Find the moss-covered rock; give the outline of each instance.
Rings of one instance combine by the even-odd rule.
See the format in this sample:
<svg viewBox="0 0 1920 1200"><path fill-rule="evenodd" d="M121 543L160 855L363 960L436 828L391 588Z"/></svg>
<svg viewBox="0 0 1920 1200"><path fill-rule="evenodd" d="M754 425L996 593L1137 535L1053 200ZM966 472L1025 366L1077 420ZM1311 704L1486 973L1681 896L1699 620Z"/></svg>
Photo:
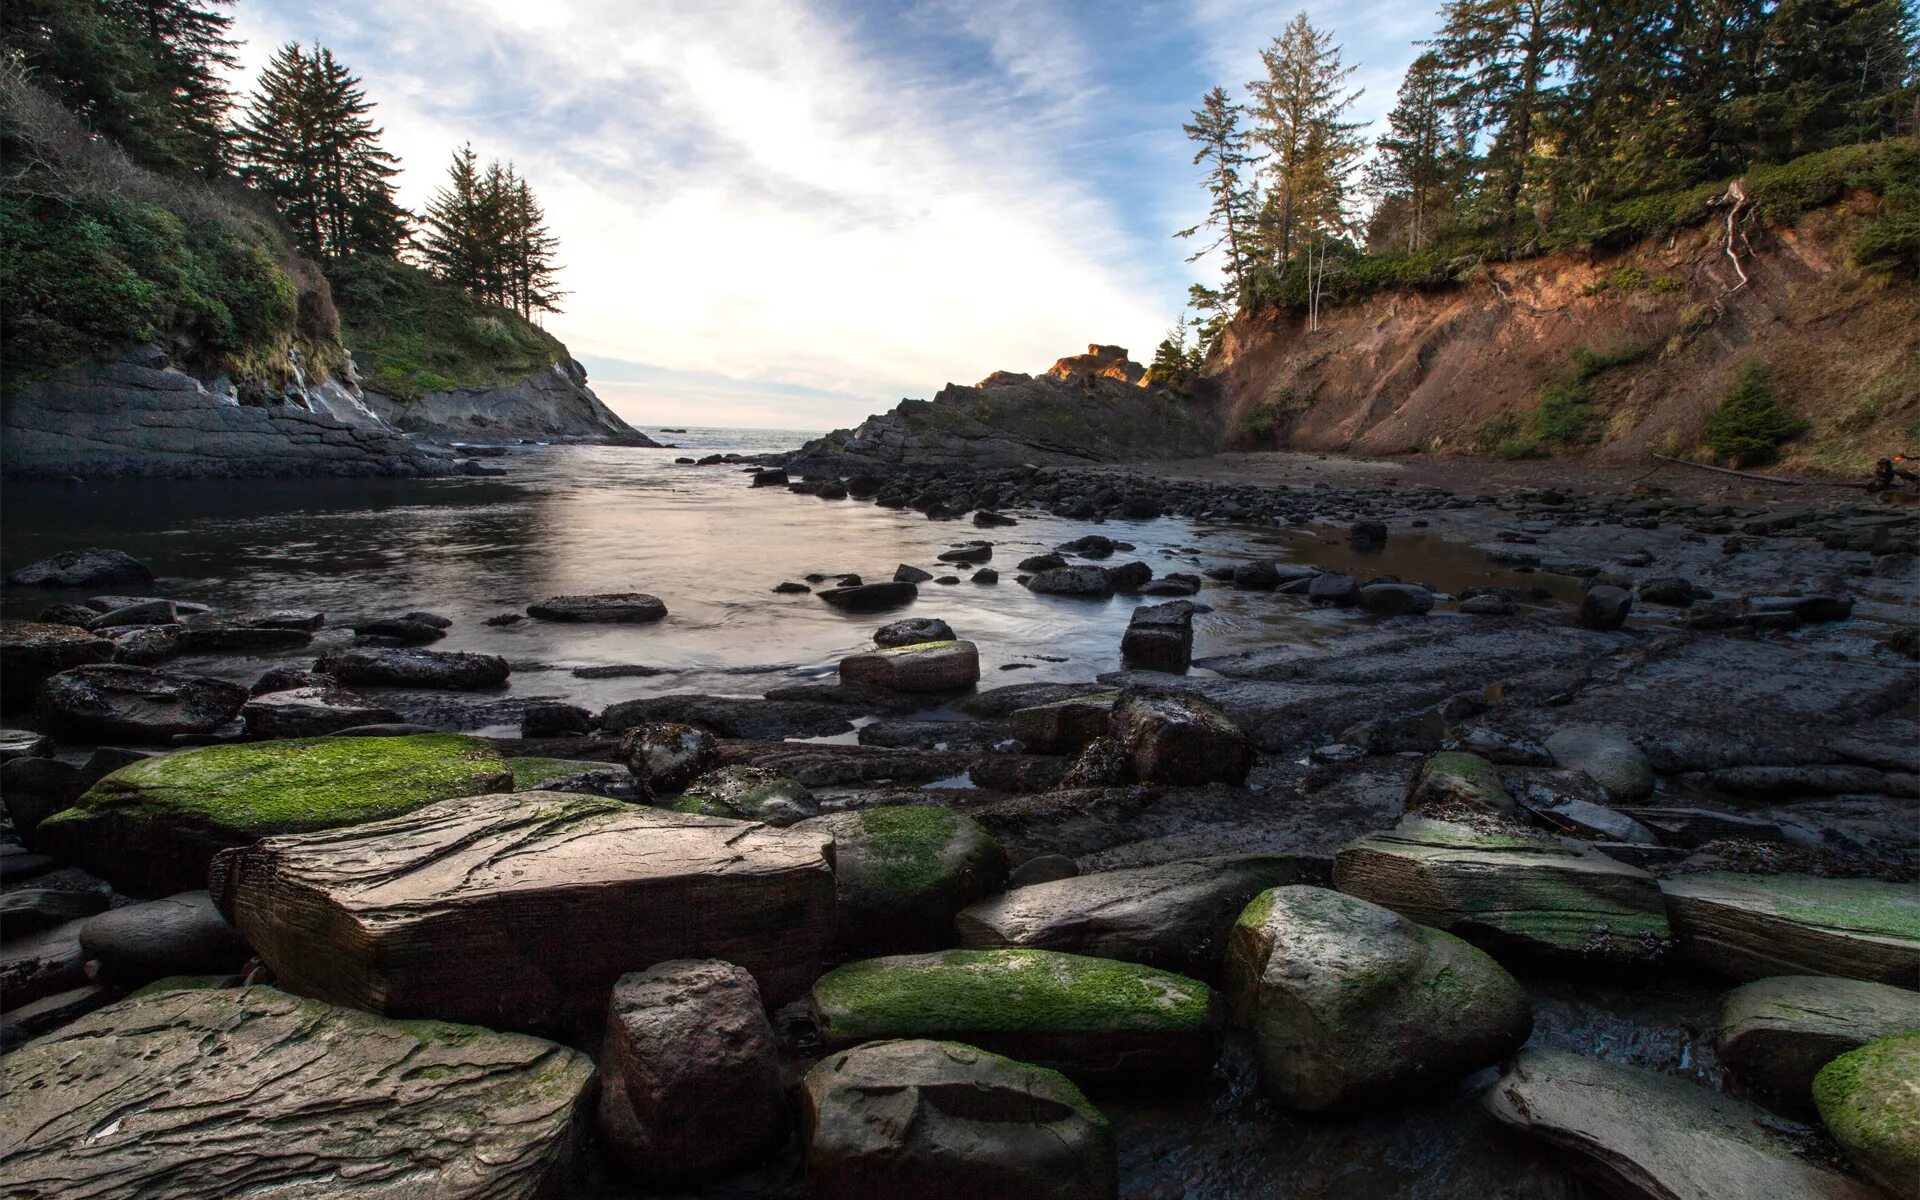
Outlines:
<svg viewBox="0 0 1920 1200"><path fill-rule="evenodd" d="M507 759L513 780L512 791L519 792L542 790L598 795L619 799L638 799L638 789L629 771L621 765L607 762L529 756Z"/></svg>
<svg viewBox="0 0 1920 1200"><path fill-rule="evenodd" d="M1504 788L1500 775L1492 763L1475 754L1458 751L1444 751L1428 756L1412 779L1405 801L1408 810L1438 814L1462 808L1483 813L1506 814L1513 812L1515 804Z"/></svg>
<svg viewBox="0 0 1920 1200"><path fill-rule="evenodd" d="M873 959L841 966L816 982L810 1000L822 1040L831 1047L884 1038L932 1038L958 1040L1083 1077L1179 1075L1205 1071L1213 1061L1223 1010L1214 992L1200 981L1134 964L1041 950L999 949L950 951Z"/></svg>
<svg viewBox="0 0 1920 1200"><path fill-rule="evenodd" d="M798 782L764 769L747 766L731 766L709 772L693 782L670 807L681 812L759 822L784 827L819 814L819 807L810 791Z"/></svg>
<svg viewBox="0 0 1920 1200"><path fill-rule="evenodd" d="M1747 1086L1798 1117L1810 1104L1813 1079L1828 1062L1870 1041L1920 1030L1920 992L1886 984L1822 976L1778 976L1747 983L1730 991L1724 999L1715 1050L1721 1062Z"/></svg>
<svg viewBox="0 0 1920 1200"><path fill-rule="evenodd" d="M854 953L883 954L943 947L953 944L955 914L970 903L1005 887L1008 870L1006 855L998 842L974 820L935 806L884 806L822 816L811 822L829 829L835 838L838 897L837 946Z"/></svg>
<svg viewBox="0 0 1920 1200"><path fill-rule="evenodd" d="M1866 1174L1904 1200L1920 1197L1920 1030L1874 1041L1832 1060L1815 1078L1812 1094L1823 1121L1850 1160Z"/></svg>
<svg viewBox="0 0 1920 1200"><path fill-rule="evenodd" d="M104 777L71 808L42 823L38 834L52 851L76 861L132 895L160 895L206 887L208 865L216 852L274 834L309 832L393 817L440 800L512 789L512 775L506 763L487 741L462 735L430 734L398 737L315 738L204 747L141 760Z"/></svg>
<svg viewBox="0 0 1920 1200"><path fill-rule="evenodd" d="M912 693L952 691L973 686L980 678L979 655L973 642L946 640L883 648L846 657L839 664L840 679L843 683L868 685L894 691Z"/></svg>
<svg viewBox="0 0 1920 1200"><path fill-rule="evenodd" d="M1662 884L1681 954L1698 964L1744 980L1784 974L1831 975L1910 987L1920 975L1920 893L1910 884L1789 874L1764 876L1715 872L1669 879Z"/></svg>

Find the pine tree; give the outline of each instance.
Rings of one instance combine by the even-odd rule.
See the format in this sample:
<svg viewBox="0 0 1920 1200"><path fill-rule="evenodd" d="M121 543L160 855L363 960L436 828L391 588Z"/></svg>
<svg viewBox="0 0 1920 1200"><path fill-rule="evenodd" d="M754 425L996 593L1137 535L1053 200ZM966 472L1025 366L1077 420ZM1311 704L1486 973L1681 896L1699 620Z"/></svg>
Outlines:
<svg viewBox="0 0 1920 1200"><path fill-rule="evenodd" d="M1445 27L1433 45L1444 68L1460 80L1454 101L1475 132L1490 137L1485 164L1496 180L1495 215L1503 224L1512 225L1520 200L1534 180L1537 169L1538 140L1557 97L1557 77L1570 51L1569 30L1563 0L1449 0L1444 9Z"/></svg>
<svg viewBox="0 0 1920 1200"><path fill-rule="evenodd" d="M1462 153L1457 128L1457 114L1447 101L1455 86L1435 53L1426 52L1411 64L1399 91L1396 105L1387 118L1388 131L1376 141L1377 155L1365 170L1366 189L1377 199L1375 228L1381 228L1383 215L1402 236L1393 239L1415 254L1426 247L1435 228L1451 213L1460 177Z"/></svg>
<svg viewBox="0 0 1920 1200"><path fill-rule="evenodd" d="M505 196L505 219L510 306L528 319L537 311L558 312L560 299L566 294L557 289L558 267L555 260L558 242L547 226L544 211L528 182L514 174L510 163L507 174L512 186Z"/></svg>
<svg viewBox="0 0 1920 1200"><path fill-rule="evenodd" d="M455 151L448 169L448 182L431 196L422 219L421 251L429 270L437 276L476 295L484 289L493 244L488 241L487 226L489 222L482 170L470 143Z"/></svg>
<svg viewBox="0 0 1920 1200"><path fill-rule="evenodd" d="M431 197L423 221L422 253L430 270L437 276L479 298L509 308L527 318L537 311L558 311L557 268L554 259L557 242L546 225L544 213L530 185L511 165L493 161L483 169L469 144L454 153L447 183Z"/></svg>
<svg viewBox="0 0 1920 1200"><path fill-rule="evenodd" d="M1252 139L1267 150L1267 198L1260 217L1263 257L1273 265L1287 265L1311 236L1346 227L1349 203L1349 179L1366 147L1357 133L1361 125L1342 118L1362 92L1347 89L1347 81L1358 67L1343 65L1341 49L1332 42L1332 35L1315 29L1302 11L1262 54L1267 76L1248 85L1255 122Z"/></svg>
<svg viewBox="0 0 1920 1200"><path fill-rule="evenodd" d="M261 77L257 93L235 131L242 177L273 199L290 226L297 248L313 257L330 261L362 252L393 256L407 237L406 216L395 201L392 180L398 169L397 160L380 146L381 131L368 117L373 107L354 75L323 46L307 53L296 43L289 43L274 53Z"/></svg>
<svg viewBox="0 0 1920 1200"><path fill-rule="evenodd" d="M1199 145L1192 162L1207 165L1206 186L1212 199L1204 227L1218 231L1219 236L1187 259L1191 263L1217 250L1226 250L1225 272L1233 279L1237 296L1245 287L1247 270L1253 260L1253 228L1256 206L1256 189L1243 175L1256 160L1248 151L1250 138L1239 122L1245 108L1231 101L1223 88L1216 87L1204 96L1201 109L1194 110L1192 123L1181 126L1188 139ZM1176 237L1191 238L1204 226L1197 225L1178 232Z"/></svg>

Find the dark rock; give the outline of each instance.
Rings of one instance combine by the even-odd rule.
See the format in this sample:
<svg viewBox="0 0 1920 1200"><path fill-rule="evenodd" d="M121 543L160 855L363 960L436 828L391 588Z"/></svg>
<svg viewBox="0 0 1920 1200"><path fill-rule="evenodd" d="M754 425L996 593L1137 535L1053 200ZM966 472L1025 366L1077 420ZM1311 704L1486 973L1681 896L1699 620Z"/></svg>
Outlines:
<svg viewBox="0 0 1920 1200"><path fill-rule="evenodd" d="M1000 577L998 571L990 567L986 567L977 571L970 577L972 582L983 585L997 584Z"/></svg>
<svg viewBox="0 0 1920 1200"><path fill-rule="evenodd" d="M1107 570L1094 566L1073 566L1044 570L1032 576L1025 585L1030 591L1041 594L1095 597L1102 598L1112 595L1116 583Z"/></svg>
<svg viewBox="0 0 1920 1200"><path fill-rule="evenodd" d="M1386 617L1423 614L1431 611L1435 601L1434 592L1418 585L1394 583L1374 583L1359 589L1357 593L1358 604L1365 611L1378 616Z"/></svg>
<svg viewBox="0 0 1920 1200"><path fill-rule="evenodd" d="M1152 579L1152 569L1143 562L1136 561L1105 569L1114 590L1127 593L1132 593Z"/></svg>
<svg viewBox="0 0 1920 1200"><path fill-rule="evenodd" d="M1818 623L1848 620L1852 614L1853 602L1851 598L1820 594L1812 595L1750 597L1747 602L1748 610L1754 614L1768 614L1790 612L1802 623Z"/></svg>
<svg viewBox="0 0 1920 1200"><path fill-rule="evenodd" d="M1515 805L1493 765L1479 756L1461 751L1444 751L1427 756L1413 777L1404 803L1408 811L1445 814L1463 809L1484 814L1505 815L1513 812Z"/></svg>
<svg viewBox="0 0 1920 1200"><path fill-rule="evenodd" d="M594 716L591 711L581 706L560 702L536 702L528 705L523 712L521 720L521 735L524 739L581 736L590 732L593 727Z"/></svg>
<svg viewBox="0 0 1920 1200"><path fill-rule="evenodd" d="M931 582L934 577L932 573L907 564L900 564L896 569L893 578L894 582L913 584Z"/></svg>
<svg viewBox="0 0 1920 1200"><path fill-rule="evenodd" d="M1672 878L1662 883L1681 955L1690 962L1742 980L1776 975L1825 975L1907 986L1920 976L1920 897L1911 885L1860 879L1835 879L1799 874L1760 876L1718 872Z"/></svg>
<svg viewBox="0 0 1920 1200"><path fill-rule="evenodd" d="M952 641L956 636L948 623L938 618L907 618L884 625L875 632L873 639L875 645L885 649L925 643Z"/></svg>
<svg viewBox="0 0 1920 1200"><path fill-rule="evenodd" d="M238 970L249 956L246 947L204 891L193 891L131 905L92 917L80 928L79 939L89 959L97 965L96 982L132 988L167 976L223 974Z"/></svg>
<svg viewBox="0 0 1920 1200"><path fill-rule="evenodd" d="M1124 749L1136 778L1146 782L1188 785L1221 782L1236 785L1244 782L1254 762L1254 751L1245 734L1214 706L1194 696L1155 696L1135 693L1123 696L1113 711L1111 733Z"/></svg>
<svg viewBox="0 0 1920 1200"><path fill-rule="evenodd" d="M816 593L820 599L837 608L849 611L864 612L878 611L908 604L917 598L916 583L896 581L854 585L823 589Z"/></svg>
<svg viewBox="0 0 1920 1200"><path fill-rule="evenodd" d="M248 699L240 710L249 737L263 739L316 737L370 724L396 723L402 719L399 713L338 687L321 686L275 691Z"/></svg>
<svg viewBox="0 0 1920 1200"><path fill-rule="evenodd" d="M993 550L992 543L974 542L939 553L936 557L940 562L970 564L983 563L991 559Z"/></svg>
<svg viewBox="0 0 1920 1200"><path fill-rule="evenodd" d="M851 955L889 954L941 948L952 944L956 912L1005 886L1008 873L1006 855L997 841L972 819L939 807L920 805L885 805L817 817L795 828L825 831L833 835L838 901L835 947Z"/></svg>
<svg viewBox="0 0 1920 1200"><path fill-rule="evenodd" d="M1136 608L1122 639L1121 649L1123 657L1132 667L1183 674L1188 668L1192 658L1194 606L1182 601Z"/></svg>
<svg viewBox="0 0 1920 1200"><path fill-rule="evenodd" d="M97 665L73 668L51 678L43 685L39 702L41 711L53 733L69 740L98 742L120 739L155 742L180 734L208 734L235 719L248 697L245 687L212 677L176 674L127 665Z"/></svg>
<svg viewBox="0 0 1920 1200"><path fill-rule="evenodd" d="M1003 527L1017 524L1017 520L1010 516L985 509L981 509L975 512L973 520L976 527Z"/></svg>
<svg viewBox="0 0 1920 1200"><path fill-rule="evenodd" d="M67 1024L119 998L120 989L88 985L42 997L33 1002L13 1007L0 1016L0 1054L9 1053L33 1039Z"/></svg>
<svg viewBox="0 0 1920 1200"><path fill-rule="evenodd" d="M704 730L683 724L651 723L634 727L623 736L620 743L621 755L647 795L661 796L679 793L696 779L720 767L721 757L713 736Z"/></svg>
<svg viewBox="0 0 1920 1200"><path fill-rule="evenodd" d="M778 469L766 469L755 472L750 482L750 486L757 488L775 486L786 486L790 481L786 471Z"/></svg>
<svg viewBox="0 0 1920 1200"><path fill-rule="evenodd" d="M34 619L37 623L75 626L82 629L88 629L97 617L97 612L83 604L61 603L44 607Z"/></svg>
<svg viewBox="0 0 1920 1200"><path fill-rule="evenodd" d="M0 894L0 926L8 940L92 916L103 911L108 906L108 896L101 891L54 890L43 888L25 888Z"/></svg>
<svg viewBox="0 0 1920 1200"><path fill-rule="evenodd" d="M1017 570L1029 573L1038 573L1065 567L1067 562L1060 554L1051 552L1023 559L1017 566Z"/></svg>
<svg viewBox="0 0 1920 1200"><path fill-rule="evenodd" d="M249 618L246 623L255 627L289 629L311 632L319 630L325 623L325 613L309 610L277 610L262 615Z"/></svg>
<svg viewBox="0 0 1920 1200"><path fill-rule="evenodd" d="M35 731L16 729L0 729L0 765L18 758L42 758L51 756L54 748L53 739Z"/></svg>
<svg viewBox="0 0 1920 1200"><path fill-rule="evenodd" d="M671 806L680 812L759 823L784 828L818 815L820 806L806 786L775 771L744 765L722 766L695 779Z"/></svg>
<svg viewBox="0 0 1920 1200"><path fill-rule="evenodd" d="M330 676L309 670L289 666L273 667L262 674L249 689L251 695L258 696L274 692L310 688L337 687L339 681Z"/></svg>
<svg viewBox="0 0 1920 1200"><path fill-rule="evenodd" d="M1116 550L1116 542L1102 535L1090 534L1056 546L1057 551L1091 559L1104 559L1112 556Z"/></svg>
<svg viewBox="0 0 1920 1200"><path fill-rule="evenodd" d="M122 584L150 584L154 578L152 571L145 564L118 550L98 548L62 552L20 568L8 574L8 582L15 586L60 587L78 588Z"/></svg>
<svg viewBox="0 0 1920 1200"><path fill-rule="evenodd" d="M1577 726L1557 730L1546 739L1545 747L1558 766L1583 772L1594 780L1614 803L1631 803L1645 798L1653 792L1655 784L1653 768L1646 755L1628 738L1618 731L1600 727Z"/></svg>
<svg viewBox="0 0 1920 1200"><path fill-rule="evenodd" d="M1109 692L1075 696L1013 711L1010 716L1013 735L1030 751L1042 754L1075 755L1095 739L1105 736L1119 693Z"/></svg>
<svg viewBox="0 0 1920 1200"><path fill-rule="evenodd" d="M68 668L111 662L116 650L112 641L69 625L8 620L0 622L0 709L9 712L30 708L44 682Z"/></svg>
<svg viewBox="0 0 1920 1200"><path fill-rule="evenodd" d="M631 592L556 596L528 606L527 616L548 621L570 623L607 623L628 624L654 622L667 616L667 606L655 596Z"/></svg>
<svg viewBox="0 0 1920 1200"><path fill-rule="evenodd" d="M94 618L88 627L95 629L113 626L165 625L177 622L179 618L173 601L164 599L143 600L110 610Z"/></svg>
<svg viewBox="0 0 1920 1200"><path fill-rule="evenodd" d="M1312 578L1306 593L1310 601L1317 604L1351 605L1356 602L1359 590L1357 583L1350 575L1325 573Z"/></svg>
<svg viewBox="0 0 1920 1200"><path fill-rule="evenodd" d="M1886 984L1817 976L1776 976L1742 984L1724 996L1715 1047L1719 1060L1747 1087L1797 1114L1811 1108L1814 1077L1835 1058L1873 1040L1920 1029L1920 993Z"/></svg>
<svg viewBox="0 0 1920 1200"><path fill-rule="evenodd" d="M303 648L311 643L312 635L306 631L294 629L266 628L243 625L190 626L187 633L187 649L196 652L258 653Z"/></svg>
<svg viewBox="0 0 1920 1200"><path fill-rule="evenodd" d="M1625 623L1632 607L1632 594L1621 588L1603 585L1589 589L1583 597L1576 616L1577 624L1590 629L1608 631L1620 629Z"/></svg>
<svg viewBox="0 0 1920 1200"><path fill-rule="evenodd" d="M1676 577L1663 577L1640 581L1635 591L1642 602L1670 607L1690 607L1696 600L1712 598L1710 594L1703 596L1689 580Z"/></svg>
<svg viewBox="0 0 1920 1200"><path fill-rule="evenodd" d="M1483 593L1461 601L1457 607L1459 612L1482 616L1502 616L1511 615L1515 610L1515 605L1509 597L1496 593Z"/></svg>
<svg viewBox="0 0 1920 1200"><path fill-rule="evenodd" d="M783 581L772 589L775 594L809 594L813 590L807 584L790 581Z"/></svg>
<svg viewBox="0 0 1920 1200"><path fill-rule="evenodd" d="M389 637L406 644L426 644L446 637L445 629L425 622L414 621L403 618L381 618L354 626L355 632L364 636Z"/></svg>
<svg viewBox="0 0 1920 1200"><path fill-rule="evenodd" d="M88 786L79 767L51 758L22 758L0 763L0 798L17 835L33 845L37 826L48 817L71 806Z"/></svg>
<svg viewBox="0 0 1920 1200"><path fill-rule="evenodd" d="M511 670L505 659L495 655L403 648L354 647L329 650L316 662L314 670L329 674L348 685L383 685L401 687L458 690L480 690L504 685Z"/></svg>
<svg viewBox="0 0 1920 1200"><path fill-rule="evenodd" d="M822 737L849 731L852 727L848 705L829 702L813 697L826 689L807 687L775 690L794 699L774 698L757 700L699 694L678 693L619 702L601 712L601 729L612 735L649 722L673 722L698 726L723 737L756 738ZM855 698L862 706L871 709L876 699L901 695L862 687ZM923 702L911 701L909 707L923 707Z"/></svg>
<svg viewBox="0 0 1920 1200"><path fill-rule="evenodd" d="M176 658L191 649L191 638L188 628L181 624L105 627L95 631L114 642L114 661L130 665L151 666Z"/></svg>

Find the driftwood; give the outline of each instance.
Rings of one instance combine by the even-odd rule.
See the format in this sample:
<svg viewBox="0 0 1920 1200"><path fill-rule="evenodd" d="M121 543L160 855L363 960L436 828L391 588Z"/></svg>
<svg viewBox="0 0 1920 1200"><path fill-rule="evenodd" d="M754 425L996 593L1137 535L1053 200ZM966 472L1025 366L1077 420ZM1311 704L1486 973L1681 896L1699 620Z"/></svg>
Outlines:
<svg viewBox="0 0 1920 1200"><path fill-rule="evenodd" d="M1801 486L1811 481L1760 474L1724 468L1654 453L1653 457L1662 461L1690 467L1702 470L1751 480L1795 486ZM1841 486L1856 486L1842 484Z"/></svg>

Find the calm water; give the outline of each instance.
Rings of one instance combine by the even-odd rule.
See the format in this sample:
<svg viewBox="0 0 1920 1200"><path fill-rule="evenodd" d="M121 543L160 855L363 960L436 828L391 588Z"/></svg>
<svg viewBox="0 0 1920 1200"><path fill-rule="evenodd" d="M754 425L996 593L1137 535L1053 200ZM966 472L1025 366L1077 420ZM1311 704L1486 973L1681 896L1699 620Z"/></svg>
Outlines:
<svg viewBox="0 0 1920 1200"><path fill-rule="evenodd" d="M858 572L870 580L888 579L902 562L945 573L935 554L975 535L992 538L1003 583L951 585L925 584L910 614L942 617L982 649L984 684L1089 677L1118 667L1120 636L1139 598L1092 601L1032 595L1012 581L1014 563L1095 527L1026 513L1017 526L986 531L855 501L824 501L775 489L750 489L740 467L674 465L675 456L720 451L757 453L796 447L807 434L775 431L693 430L667 436L679 449L577 446L518 447L504 460L509 477L476 479L18 484L5 490L3 557L7 569L62 549L92 544L121 548L149 563L161 578L150 591L240 614L284 608L322 609L335 622L426 608L454 618L453 630L434 648L501 653L514 663L513 696L561 696L591 706L674 690L755 696L782 684L832 677L838 658L865 647L882 616L841 613L811 595L774 595L773 585L814 573ZM1433 538L1395 539L1385 553L1358 557L1329 531L1211 527L1165 518L1099 526L1107 535L1136 543L1135 553L1161 574L1254 557L1307 560L1427 580L1450 590L1471 583L1555 583L1490 568L1479 551ZM1217 609L1196 621L1196 656L1321 635L1356 615L1308 611L1294 600L1211 587L1200 597ZM671 609L666 621L647 626L485 625L484 620L553 594L629 590L657 594ZM273 663L310 661L313 650L247 659L180 659L175 666L249 680ZM61 594L33 589L4 596L5 615L26 618ZM579 679L573 668L641 664L664 672L647 678ZM349 630L322 633L320 644L351 639Z"/></svg>

